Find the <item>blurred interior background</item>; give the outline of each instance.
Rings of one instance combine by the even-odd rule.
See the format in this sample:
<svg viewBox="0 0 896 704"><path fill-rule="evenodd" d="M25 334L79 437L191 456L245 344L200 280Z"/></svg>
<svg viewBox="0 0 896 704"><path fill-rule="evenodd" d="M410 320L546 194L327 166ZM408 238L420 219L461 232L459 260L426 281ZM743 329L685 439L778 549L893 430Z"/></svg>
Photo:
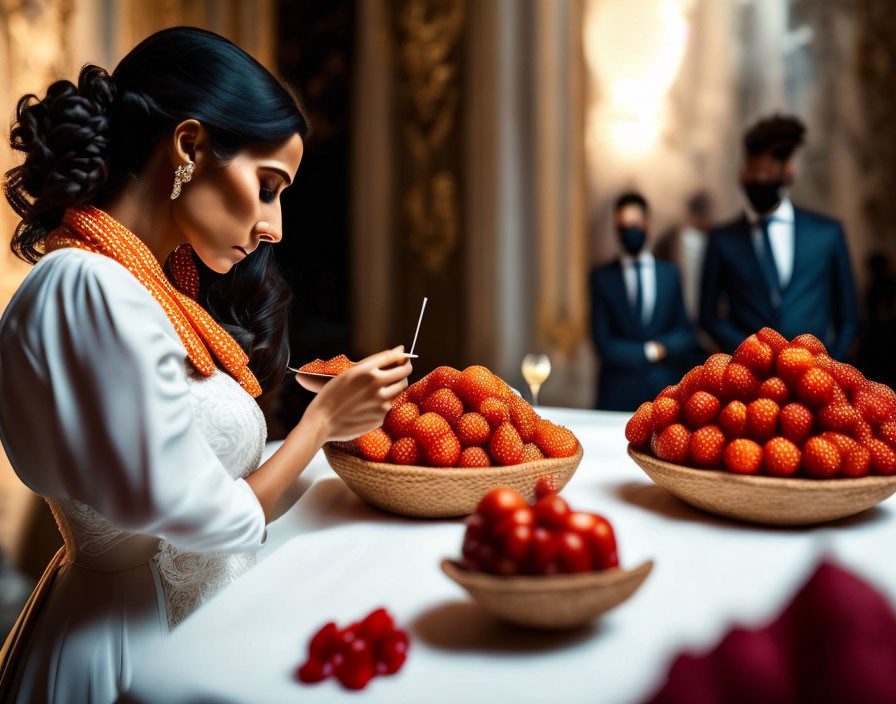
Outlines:
<svg viewBox="0 0 896 704"><path fill-rule="evenodd" d="M295 186L283 195L285 236L277 254L295 292L291 351L294 363L346 353L354 359L399 343L410 344L422 297L430 297L420 336L415 377L439 365L484 364L518 388L525 388L519 365L527 352L549 354L553 371L539 398L546 405L592 407L597 364L589 330L588 271L618 254L610 207L622 189L638 188L651 203L653 245L687 219L687 203L698 193L708 197L715 221L732 217L743 207L738 181L742 132L760 116L779 111L798 115L809 127L792 193L801 205L842 220L867 326L893 327L896 292L889 263L896 254L896 6L888 0L296 0L0 0L0 111L10 119L19 96L42 92L57 78L73 78L86 61L111 69L136 42L162 27L184 24L206 27L233 40L302 93L313 126ZM48 515L0 457L0 552L25 575L39 575L57 543ZM265 408L273 440L295 423L309 399L289 378ZM0 246L0 309L7 303L28 269ZM0 230L8 241L17 221L5 201L0 206ZM16 162L7 145L0 153L4 172ZM852 355L863 361L861 338Z"/></svg>

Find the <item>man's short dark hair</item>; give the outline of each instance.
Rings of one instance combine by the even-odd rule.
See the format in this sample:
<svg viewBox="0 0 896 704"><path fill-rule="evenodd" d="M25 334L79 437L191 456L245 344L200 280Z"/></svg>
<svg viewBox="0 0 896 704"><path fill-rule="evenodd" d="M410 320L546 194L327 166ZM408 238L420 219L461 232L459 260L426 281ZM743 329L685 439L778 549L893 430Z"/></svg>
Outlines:
<svg viewBox="0 0 896 704"><path fill-rule="evenodd" d="M614 208L614 213L618 212L623 208L629 205L635 205L641 208L646 217L649 213L649 208L646 199L639 193L634 191L630 191L624 193L617 198Z"/></svg>
<svg viewBox="0 0 896 704"><path fill-rule="evenodd" d="M802 143L806 130L804 123L794 116L776 114L762 119L756 123L745 133L743 142L748 156L757 156L769 154L778 161L787 161Z"/></svg>

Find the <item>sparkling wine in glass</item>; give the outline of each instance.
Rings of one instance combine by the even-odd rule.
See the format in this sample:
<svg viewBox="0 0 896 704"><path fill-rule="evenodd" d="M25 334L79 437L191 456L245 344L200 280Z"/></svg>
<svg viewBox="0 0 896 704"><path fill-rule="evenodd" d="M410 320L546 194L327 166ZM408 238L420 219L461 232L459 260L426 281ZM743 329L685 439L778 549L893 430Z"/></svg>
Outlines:
<svg viewBox="0 0 896 704"><path fill-rule="evenodd" d="M550 361L547 355L541 354L526 354L523 360L521 369L523 377L529 386L533 397L533 405L537 405L538 401L538 394L542 385L550 375L551 369Z"/></svg>

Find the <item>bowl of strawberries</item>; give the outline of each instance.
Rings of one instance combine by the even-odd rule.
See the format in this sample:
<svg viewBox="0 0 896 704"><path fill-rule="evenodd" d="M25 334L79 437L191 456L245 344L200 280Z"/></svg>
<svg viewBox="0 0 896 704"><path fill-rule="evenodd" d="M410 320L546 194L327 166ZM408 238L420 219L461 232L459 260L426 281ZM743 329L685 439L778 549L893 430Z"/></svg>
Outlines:
<svg viewBox="0 0 896 704"><path fill-rule="evenodd" d="M869 381L853 366L831 359L822 343L812 335L800 335L789 341L768 327L747 338L732 355L715 354L686 374L678 384L665 390L652 402L642 404L625 426L629 454L654 481L690 505L716 514L749 522L783 526L811 525L850 516L870 508L896 492L896 393L885 385Z"/></svg>
<svg viewBox="0 0 896 704"><path fill-rule="evenodd" d="M609 522L601 515L573 511L561 497L553 493L546 494L532 505L509 487L499 487L488 493L467 520L461 560L443 560L442 570L470 594L472 598L495 616L518 625L548 630L573 628L585 625L626 600L641 586L652 568L651 560L632 570L620 569L615 533Z"/></svg>
<svg viewBox="0 0 896 704"><path fill-rule="evenodd" d="M412 517L453 517L469 515L486 493L498 486L510 486L532 501L538 482L549 483L556 491L563 487L573 475L584 453L573 432L539 416L533 408L503 381L483 366L472 366L462 371L443 365L405 389L395 400L382 426L348 443L327 443L323 450L331 467L361 499L386 511Z"/></svg>

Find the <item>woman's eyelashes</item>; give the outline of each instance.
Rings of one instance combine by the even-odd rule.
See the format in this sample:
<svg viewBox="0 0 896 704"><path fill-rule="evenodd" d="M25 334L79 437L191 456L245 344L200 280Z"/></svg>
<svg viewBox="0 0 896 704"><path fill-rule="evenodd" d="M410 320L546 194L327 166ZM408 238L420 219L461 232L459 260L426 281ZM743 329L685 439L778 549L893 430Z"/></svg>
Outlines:
<svg viewBox="0 0 896 704"><path fill-rule="evenodd" d="M264 187L260 188L260 199L265 203L271 203L275 200L277 195L276 190Z"/></svg>

